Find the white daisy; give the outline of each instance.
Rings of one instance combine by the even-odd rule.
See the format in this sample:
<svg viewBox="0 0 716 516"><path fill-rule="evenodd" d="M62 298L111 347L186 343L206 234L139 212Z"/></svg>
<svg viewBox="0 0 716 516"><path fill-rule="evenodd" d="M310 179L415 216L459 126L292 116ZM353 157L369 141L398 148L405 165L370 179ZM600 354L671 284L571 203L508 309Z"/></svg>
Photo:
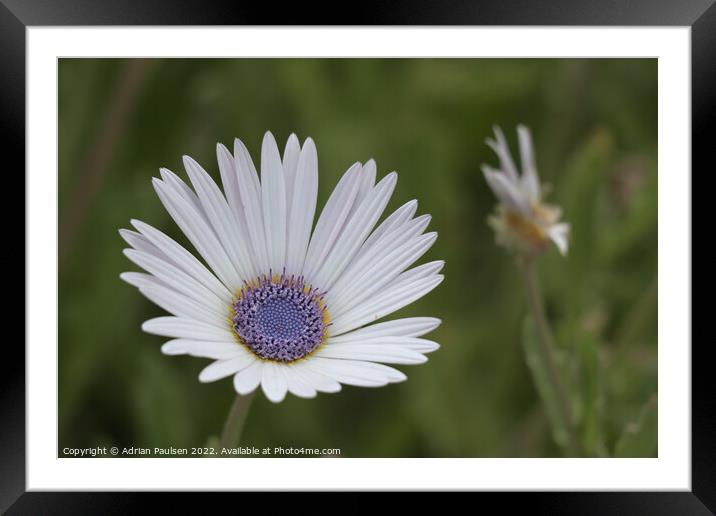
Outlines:
<svg viewBox="0 0 716 516"><path fill-rule="evenodd" d="M260 180L246 147L237 138L233 155L221 143L216 147L223 192L199 164L186 155L183 162L193 189L168 169L161 169L161 179L153 178L153 185L164 206L207 265L175 241L146 223L132 219L135 231L123 229L119 232L132 248L124 251L127 257L148 273L126 272L120 278L137 287L149 299L173 315L148 320L141 326L145 332L173 338L161 348L168 355L186 354L215 360L198 375L201 382L209 382L232 376L236 392L245 396L260 386L271 401L280 402L288 392L307 399L319 392L338 392L343 384L376 387L407 379L402 372L384 364L419 364L427 360L424 354L438 349L438 344L420 337L436 328L441 320L430 317L412 317L371 324L425 295L441 282L443 261L436 261L406 270L434 244L437 234L424 232L431 218L427 215L415 217L417 201L409 201L390 215L374 230L395 188L397 175L394 171L376 183L376 162L354 163L342 176L313 228L318 186L318 167L315 143L308 137L302 147L295 135L289 136L282 159L272 135L266 132L262 144Z"/></svg>
<svg viewBox="0 0 716 516"><path fill-rule="evenodd" d="M495 213L489 220L496 232L498 243L516 251L534 255L544 250L551 240L562 255L566 255L568 247L569 224L558 222L562 212L558 207L545 204L542 199L543 195L537 172L531 136L527 127L519 125L517 129L522 170L520 175L511 155L505 136L499 127L494 128L495 140L489 138L485 141L496 153L500 161L500 169L496 170L486 164L481 167L488 184L500 202Z"/></svg>

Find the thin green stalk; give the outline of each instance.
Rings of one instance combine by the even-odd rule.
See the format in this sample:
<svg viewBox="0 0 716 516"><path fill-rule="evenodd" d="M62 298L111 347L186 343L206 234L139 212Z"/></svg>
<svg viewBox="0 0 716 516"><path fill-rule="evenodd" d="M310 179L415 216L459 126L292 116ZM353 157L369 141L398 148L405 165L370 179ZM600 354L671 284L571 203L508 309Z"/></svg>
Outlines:
<svg viewBox="0 0 716 516"><path fill-rule="evenodd" d="M233 448L238 446L246 418L254 396L255 391L245 396L237 395L231 407L224 425L219 443L220 449L227 448Z"/></svg>
<svg viewBox="0 0 716 516"><path fill-rule="evenodd" d="M547 369L547 376L553 390L556 394L558 399L559 415L567 432L567 441L566 450L569 456L574 456L578 453L579 447L571 406L560 372L555 355L555 346L552 333L546 316L534 258L526 258L520 262L524 275L528 301L535 325L536 335L540 353Z"/></svg>

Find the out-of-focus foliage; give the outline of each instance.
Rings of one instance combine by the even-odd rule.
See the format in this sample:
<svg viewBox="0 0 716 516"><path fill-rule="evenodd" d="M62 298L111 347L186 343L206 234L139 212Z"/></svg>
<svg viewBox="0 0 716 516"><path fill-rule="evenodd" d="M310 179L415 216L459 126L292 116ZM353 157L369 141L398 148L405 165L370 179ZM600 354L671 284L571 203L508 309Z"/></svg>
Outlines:
<svg viewBox="0 0 716 516"><path fill-rule="evenodd" d="M554 249L541 258L539 271L549 317L567 371L583 452L590 455L656 456L657 318L657 60L470 60L372 59L362 60L61 60L59 70L59 446L201 446L219 432L234 396L231 380L201 385L196 378L207 359L163 356L158 349L164 339L141 332L141 321L163 313L117 276L124 270L136 270L120 252L125 246L116 230L140 218L186 243L156 197L149 181L162 165L184 176L180 156L190 154L218 179L214 144L241 138L256 158L266 129L282 141L292 132L315 138L319 155L319 203L323 203L342 172L355 161L376 158L380 176L397 169L400 179L389 209L417 197L420 213L431 213L440 238L424 259L446 259L445 282L433 292L398 314L440 316L444 324L430 336L443 345L423 366L401 367L409 376L407 382L379 389L345 387L341 393L304 400L290 396L278 406L257 395L244 431L243 444L257 446L340 448L344 457L560 456L523 354L521 338L526 309L524 289L513 260L498 246L485 220L495 204L478 165L497 160L484 142L494 124L502 125L515 149L514 126L522 121L532 128L541 178L552 186L547 201L561 205L573 229L569 255L562 259Z"/></svg>

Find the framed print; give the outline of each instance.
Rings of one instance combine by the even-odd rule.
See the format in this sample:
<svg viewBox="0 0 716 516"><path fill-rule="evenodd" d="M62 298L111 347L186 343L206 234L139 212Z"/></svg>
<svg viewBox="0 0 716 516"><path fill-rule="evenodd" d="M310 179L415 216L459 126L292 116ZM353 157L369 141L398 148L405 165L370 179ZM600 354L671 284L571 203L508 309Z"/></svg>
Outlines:
<svg viewBox="0 0 716 516"><path fill-rule="evenodd" d="M516 491L545 514L608 510L706 514L716 506L708 346L691 338L691 169L705 165L712 117L716 8L702 1L663 11L641 3L592 9L553 2L540 13L491 5L401 11L400 4L360 26L251 26L265 18L167 9L65 9L6 1L2 13L3 101L7 148L26 172L26 347L3 391L2 508L10 514L36 513L57 505L76 513L89 504L116 513L144 500L125 491Z"/></svg>

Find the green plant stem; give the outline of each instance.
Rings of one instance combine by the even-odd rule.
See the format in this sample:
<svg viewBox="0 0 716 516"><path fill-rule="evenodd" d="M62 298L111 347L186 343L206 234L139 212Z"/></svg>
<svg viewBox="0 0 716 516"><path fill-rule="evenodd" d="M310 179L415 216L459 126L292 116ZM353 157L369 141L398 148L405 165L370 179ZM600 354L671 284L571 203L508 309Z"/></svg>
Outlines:
<svg viewBox="0 0 716 516"><path fill-rule="evenodd" d="M220 448L232 448L238 446L245 421L253 399L255 391L245 396L237 395L231 407L223 428L219 444Z"/></svg>
<svg viewBox="0 0 716 516"><path fill-rule="evenodd" d="M567 431L567 443L566 450L569 456L574 456L578 453L579 447L576 435L573 416L569 400L560 372L555 355L555 348L553 336L546 316L534 258L526 258L520 263L524 276L529 306L534 320L539 349L547 368L549 380L553 390L557 395L561 418Z"/></svg>

